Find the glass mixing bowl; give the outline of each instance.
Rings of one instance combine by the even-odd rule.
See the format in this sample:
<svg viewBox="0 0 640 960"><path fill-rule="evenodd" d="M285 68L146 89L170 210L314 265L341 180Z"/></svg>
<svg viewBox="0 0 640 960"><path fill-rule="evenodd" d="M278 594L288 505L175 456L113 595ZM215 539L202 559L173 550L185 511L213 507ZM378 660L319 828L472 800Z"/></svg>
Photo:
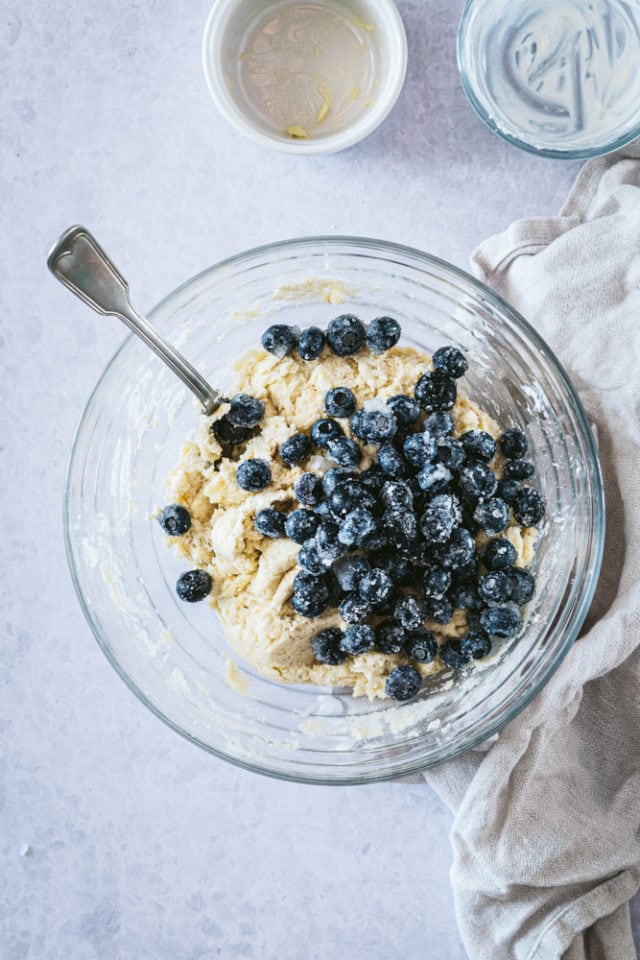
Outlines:
<svg viewBox="0 0 640 960"><path fill-rule="evenodd" d="M448 669L426 682L418 698L402 704L353 698L347 690L277 684L258 675L227 647L218 617L207 604L186 604L176 599L175 581L186 565L168 547L153 513L166 502L165 478L177 463L181 446L202 416L194 399L176 378L136 337L130 336L113 357L88 402L76 438L69 467L65 512L66 539L72 576L87 619L106 656L139 699L175 730L210 752L246 768L286 779L327 784L385 780L422 770L479 744L515 717L547 681L573 643L590 604L598 574L604 535L603 493L596 448L581 402L552 351L525 321L489 289L451 265L413 249L368 239L318 237L277 243L240 254L201 273L165 298L149 315L160 332L183 351L213 385L224 390L231 386L231 364L273 322L325 325L337 313L354 312L367 321L385 311L401 321L404 342L430 351L451 342L470 354L463 390L500 423L525 428L548 513L536 560L537 589L520 636L504 643L486 660L452 674Z"/></svg>

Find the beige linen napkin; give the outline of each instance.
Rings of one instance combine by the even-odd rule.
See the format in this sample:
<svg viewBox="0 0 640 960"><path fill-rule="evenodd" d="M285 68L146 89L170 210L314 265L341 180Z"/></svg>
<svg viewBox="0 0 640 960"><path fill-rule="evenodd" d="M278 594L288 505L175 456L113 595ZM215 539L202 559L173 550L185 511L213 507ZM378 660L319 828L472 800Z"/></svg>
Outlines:
<svg viewBox="0 0 640 960"><path fill-rule="evenodd" d="M486 753L473 752L425 774L428 781L455 811L452 838L454 856L451 877L461 934L471 960L636 960L630 927L628 901L640 886L640 299L640 141L611 155L585 164L559 217L524 220L481 245L472 256L473 271L519 310L550 344L570 374L597 432L605 481L608 524L602 572L595 599L581 636L542 693L502 732Z"/></svg>

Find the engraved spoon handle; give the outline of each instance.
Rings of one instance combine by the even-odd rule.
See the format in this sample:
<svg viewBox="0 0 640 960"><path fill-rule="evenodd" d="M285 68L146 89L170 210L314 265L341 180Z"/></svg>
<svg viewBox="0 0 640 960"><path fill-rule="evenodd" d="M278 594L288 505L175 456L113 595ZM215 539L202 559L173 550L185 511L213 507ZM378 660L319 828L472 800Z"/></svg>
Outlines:
<svg viewBox="0 0 640 960"><path fill-rule="evenodd" d="M53 275L70 290L100 314L117 316L150 347L193 392L202 404L204 413L208 415L214 412L223 399L178 351L158 334L143 316L134 309L130 301L128 284L91 233L83 226L75 226L65 231L49 253L47 264Z"/></svg>

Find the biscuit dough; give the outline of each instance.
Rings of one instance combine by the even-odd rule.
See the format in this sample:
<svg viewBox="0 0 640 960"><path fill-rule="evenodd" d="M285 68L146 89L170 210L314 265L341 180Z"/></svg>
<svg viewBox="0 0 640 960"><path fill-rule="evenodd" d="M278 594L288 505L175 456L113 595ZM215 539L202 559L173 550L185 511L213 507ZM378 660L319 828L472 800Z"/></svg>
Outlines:
<svg viewBox="0 0 640 960"><path fill-rule="evenodd" d="M294 482L303 471L323 472L336 464L320 455L307 458L301 467L286 468L277 456L280 444L296 432L306 432L324 412L324 396L331 387L347 385L355 392L359 406L373 398L384 400L401 393L411 394L418 378L433 366L427 354L402 345L379 357L365 350L353 357L340 358L325 350L319 360L308 362L293 356L279 359L261 350L248 351L237 361L234 392L250 394L264 401L266 410L260 433L244 445L233 459L225 458L209 427L211 422L224 414L224 408L202 422L196 437L185 445L178 466L169 480L173 501L185 505L192 515L192 529L182 537L168 539L195 566L206 568L214 580L211 602L223 624L227 641L247 663L269 678L281 682L351 687L355 696L385 697L385 680L392 668L407 660L401 655L384 655L374 651L348 659L338 667L316 663L310 645L311 638L326 627L345 627L337 610L329 610L313 620L296 615L290 604L293 580L298 570L296 559L300 546L288 539L266 539L253 528L256 512L274 504L289 510L299 506L293 496ZM502 431L495 421L459 392L454 408L455 436L477 427L497 438ZM271 464L273 482L259 493L244 492L236 482L237 460L252 457L263 458ZM536 529L523 529L513 520L504 535L516 546L519 566L527 567L533 558ZM427 621L427 627L442 639L460 636L467 631L465 611L456 610L452 621L443 627ZM424 677L444 668L438 657L432 664L415 664ZM364 446L363 469L373 461L376 447ZM349 436L348 419L340 421ZM478 536L479 545L489 538Z"/></svg>

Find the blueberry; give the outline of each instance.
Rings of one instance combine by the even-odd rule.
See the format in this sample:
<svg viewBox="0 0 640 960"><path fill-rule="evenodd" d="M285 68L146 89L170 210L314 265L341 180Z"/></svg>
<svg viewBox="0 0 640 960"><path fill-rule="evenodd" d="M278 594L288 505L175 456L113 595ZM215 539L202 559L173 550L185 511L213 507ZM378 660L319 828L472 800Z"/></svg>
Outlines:
<svg viewBox="0 0 640 960"><path fill-rule="evenodd" d="M467 652L462 650L459 640L452 640L443 644L439 649L439 655L445 665L452 669L459 669L465 665L469 659Z"/></svg>
<svg viewBox="0 0 640 960"><path fill-rule="evenodd" d="M391 698L400 701L405 701L410 699L416 695L419 691L421 686L421 678L419 673L414 667L405 664L397 667L392 671L387 678L385 688L387 695Z"/></svg>
<svg viewBox="0 0 640 960"><path fill-rule="evenodd" d="M318 359L322 352L325 341L325 336L323 331L319 327L312 326L303 330L298 341L298 354L302 360L309 361Z"/></svg>
<svg viewBox="0 0 640 960"><path fill-rule="evenodd" d="M353 624L346 629L341 640L341 649L346 653L350 655L361 655L373 649L375 642L375 632L373 627L362 624Z"/></svg>
<svg viewBox="0 0 640 960"><path fill-rule="evenodd" d="M346 468L355 469L359 466L362 458L362 452L357 442L344 436L340 436L328 441L328 453L329 457L341 466Z"/></svg>
<svg viewBox="0 0 640 960"><path fill-rule="evenodd" d="M256 492L268 486L271 480L271 471L268 463L262 459L255 458L242 461L237 467L236 476L238 485L244 490L250 492Z"/></svg>
<svg viewBox="0 0 640 960"><path fill-rule="evenodd" d="M392 409L383 402L373 400L366 402L362 408L354 413L350 419L350 424L353 434L365 443L380 444L394 435L397 431L397 421Z"/></svg>
<svg viewBox="0 0 640 960"><path fill-rule="evenodd" d="M500 570L512 567L516 560L517 556L517 551L511 542L502 537L498 537L487 544L482 553L482 559L484 564L488 570Z"/></svg>
<svg viewBox="0 0 640 960"><path fill-rule="evenodd" d="M520 489L520 485L517 481L513 480L500 479L497 484L496 491L496 495L507 503L511 505L513 502Z"/></svg>
<svg viewBox="0 0 640 960"><path fill-rule="evenodd" d="M326 448L329 441L343 435L343 430L340 424L335 420L327 418L321 418L312 425L310 433L312 442L321 448Z"/></svg>
<svg viewBox="0 0 640 960"><path fill-rule="evenodd" d="M271 508L267 508L258 512L255 517L254 524L255 530L264 536L271 538L279 538L285 536L285 527L286 515L278 510Z"/></svg>
<svg viewBox="0 0 640 960"><path fill-rule="evenodd" d="M299 502L309 506L316 506L324 497L324 490L321 477L311 472L304 472L296 480L294 484L294 495Z"/></svg>
<svg viewBox="0 0 640 960"><path fill-rule="evenodd" d="M354 547L360 547L367 536L372 533L377 529L377 523L372 513L363 507L358 507L346 514L341 523L339 528L338 537L339 541L347 546Z"/></svg>
<svg viewBox="0 0 640 960"><path fill-rule="evenodd" d="M387 404L393 411L399 426L409 426L413 424L418 420L421 411L418 402L407 395L400 394L392 397L387 400Z"/></svg>
<svg viewBox="0 0 640 960"><path fill-rule="evenodd" d="M478 592L479 596L486 604L493 603L503 603L511 598L512 587L510 575L507 571L497 570L499 571L491 571L480 578L478 585Z"/></svg>
<svg viewBox="0 0 640 960"><path fill-rule="evenodd" d="M329 521L321 521L320 525L315 536L315 545L320 559L327 565L329 565L343 555L349 549L338 540L338 525Z"/></svg>
<svg viewBox="0 0 640 960"><path fill-rule="evenodd" d="M381 354L391 348L399 341L401 334L401 328L399 323L393 318L386 316L382 316L373 320L369 325L366 336L368 346L371 352L375 354Z"/></svg>
<svg viewBox="0 0 640 960"><path fill-rule="evenodd" d="M355 555L342 558L336 561L333 567L333 571L337 579L340 586L344 592L351 592L356 590L361 577L371 569L370 564L364 556L360 555Z"/></svg>
<svg viewBox="0 0 640 960"><path fill-rule="evenodd" d="M356 316L346 314L337 317L329 323L326 334L326 340L333 353L341 357L351 356L357 353L363 348L366 337L366 332L364 326Z"/></svg>
<svg viewBox="0 0 640 960"><path fill-rule="evenodd" d="M454 530L449 541L443 544L435 544L432 550L432 558L435 563L448 569L454 571L463 567L471 561L475 552L475 543L473 537L466 529L459 527Z"/></svg>
<svg viewBox="0 0 640 960"><path fill-rule="evenodd" d="M414 396L422 408L428 413L435 411L448 411L454 406L457 392L455 380L440 371L436 370L420 377L414 389Z"/></svg>
<svg viewBox="0 0 640 960"><path fill-rule="evenodd" d="M164 532L172 536L180 536L187 532L191 526L191 517L188 510L183 506L179 504L172 504L167 506L163 509L158 517L158 521Z"/></svg>
<svg viewBox="0 0 640 960"><path fill-rule="evenodd" d="M510 519L510 512L508 504L504 501L495 497L490 498L480 502L474 510L473 517L484 532L490 535L500 533L508 526Z"/></svg>
<svg viewBox="0 0 640 960"><path fill-rule="evenodd" d="M457 584L467 584L476 582L479 574L479 561L475 550L468 561L452 570L452 579Z"/></svg>
<svg viewBox="0 0 640 960"><path fill-rule="evenodd" d="M516 520L525 527L533 527L540 523L546 512L546 504L537 490L528 486L524 486L515 497L513 504L513 509Z"/></svg>
<svg viewBox="0 0 640 960"><path fill-rule="evenodd" d="M337 485L342 481L355 476L352 472L342 468L331 468L326 471L322 477L322 485L326 496L329 497Z"/></svg>
<svg viewBox="0 0 640 960"><path fill-rule="evenodd" d="M500 446L504 456L510 459L519 459L524 456L528 448L528 442L523 432L516 428L512 428L505 431L499 439Z"/></svg>
<svg viewBox="0 0 640 960"><path fill-rule="evenodd" d="M318 575L322 574L328 567L330 563L325 563L319 553L316 543L312 540L308 540L302 544L300 551L297 553L297 559L298 565L311 574Z"/></svg>
<svg viewBox="0 0 640 960"><path fill-rule="evenodd" d="M357 592L360 597L374 605L384 602L389 596L393 590L393 581L387 572L382 569L374 568L363 574L359 581L357 588Z"/></svg>
<svg viewBox="0 0 640 960"><path fill-rule="evenodd" d="M455 496L447 494L436 495L429 503L420 521L420 529L426 541L430 543L444 543L449 539L454 529L461 523L462 513L459 501Z"/></svg>
<svg viewBox="0 0 640 960"><path fill-rule="evenodd" d="M314 618L318 616L328 607L329 590L325 578L321 575L315 575L303 570L296 575L293 584L293 595L291 601L292 606L295 611L306 618Z"/></svg>
<svg viewBox="0 0 640 960"><path fill-rule="evenodd" d="M408 631L420 629L423 625L427 615L427 607L425 602L417 596L409 595L399 601L396 605L394 611L394 616L398 623Z"/></svg>
<svg viewBox="0 0 640 960"><path fill-rule="evenodd" d="M325 407L327 414L331 417L345 418L350 416L355 412L357 405L356 397L352 390L347 387L341 386L332 389L327 392L324 399Z"/></svg>
<svg viewBox="0 0 640 960"><path fill-rule="evenodd" d="M492 496L495 492L497 484L497 479L492 469L485 463L478 461L471 461L461 469L458 479L460 489L463 494L472 499L482 499Z"/></svg>
<svg viewBox="0 0 640 960"><path fill-rule="evenodd" d="M367 489L376 494L380 491L387 480L386 476L377 464L373 465L357 474L360 481Z"/></svg>
<svg viewBox="0 0 640 960"><path fill-rule="evenodd" d="M255 426L263 419L265 411L265 406L263 402L258 399L245 394L238 394L231 399L227 416L232 423L238 426L250 428Z"/></svg>
<svg viewBox="0 0 640 960"><path fill-rule="evenodd" d="M455 609L474 610L481 609L484 605L479 596L477 585L473 583L461 583L453 587L449 593L449 598L454 608Z"/></svg>
<svg viewBox="0 0 640 960"><path fill-rule="evenodd" d="M279 451L280 457L285 465L290 467L299 463L307 457L311 451L312 445L310 438L301 432L293 435L281 444Z"/></svg>
<svg viewBox="0 0 640 960"><path fill-rule="evenodd" d="M213 581L207 571L200 569L193 569L182 574L178 579L176 585L176 591L179 598L186 602L194 602L201 601L210 594L213 585Z"/></svg>
<svg viewBox="0 0 640 960"><path fill-rule="evenodd" d="M394 479L399 479L406 475L406 469L404 460L391 441L387 441L380 446L378 452L378 464L385 475Z"/></svg>
<svg viewBox="0 0 640 960"><path fill-rule="evenodd" d="M535 582L534 578L527 570L515 567L508 571L511 584L511 588L510 599L514 601L520 606L529 602L533 596L535 589Z"/></svg>
<svg viewBox="0 0 640 960"><path fill-rule="evenodd" d="M420 468L433 461L436 453L436 443L429 433L416 433L409 436L404 440L403 447L403 453L406 460L414 467Z"/></svg>
<svg viewBox="0 0 640 960"><path fill-rule="evenodd" d="M410 510L393 508L386 510L382 517L383 528L391 538L391 542L398 544L416 540L418 533L418 525L417 516Z"/></svg>
<svg viewBox="0 0 640 960"><path fill-rule="evenodd" d="M433 355L433 364L435 369L445 374L454 379L462 377L468 368L468 362L462 352L458 349L449 345L439 348Z"/></svg>
<svg viewBox="0 0 640 960"><path fill-rule="evenodd" d="M496 442L491 435L484 431L477 429L472 429L461 435L460 440L469 459L485 462L491 461L495 455L497 450L497 446Z"/></svg>
<svg viewBox="0 0 640 960"><path fill-rule="evenodd" d="M292 353L298 342L300 333L297 327L291 327L281 324L277 324L269 327L263 334L261 338L261 342L264 349L270 353L281 359Z"/></svg>
<svg viewBox="0 0 640 960"><path fill-rule="evenodd" d="M468 660L475 659L481 659L485 657L490 653L492 645L489 636L482 630L474 630L469 632L459 640L461 654Z"/></svg>
<svg viewBox="0 0 640 960"><path fill-rule="evenodd" d="M239 426L233 423L229 418L228 413L218 419L213 421L210 426L210 431L223 449L227 447L236 446L245 442L253 436L255 432L252 428Z"/></svg>
<svg viewBox="0 0 640 960"><path fill-rule="evenodd" d="M342 518L356 508L361 507L373 511L376 505L375 497L355 478L347 478L338 483L331 494L329 500L331 508L336 516Z"/></svg>
<svg viewBox="0 0 640 960"><path fill-rule="evenodd" d="M314 508L317 516L324 520L326 519L330 520L335 521L335 518L329 504L325 499L318 504Z"/></svg>
<svg viewBox="0 0 640 960"><path fill-rule="evenodd" d="M412 574L412 568L408 559L399 555L397 552L387 553L382 552L374 555L372 559L378 567L385 570L389 575L393 583L397 585L404 585L409 582Z"/></svg>
<svg viewBox="0 0 640 960"><path fill-rule="evenodd" d="M355 624L362 623L369 615L371 611L371 604L353 592L348 594L342 601L339 606L339 612L343 620L350 624Z"/></svg>
<svg viewBox="0 0 640 960"><path fill-rule="evenodd" d="M289 514L285 522L285 531L287 536L296 543L302 544L311 539L317 531L321 521L316 515L314 511L302 508L296 510Z"/></svg>
<svg viewBox="0 0 640 960"><path fill-rule="evenodd" d="M535 475L535 467L532 462L524 460L506 460L503 465L503 478L507 480L513 480L520 481L530 479Z"/></svg>
<svg viewBox="0 0 640 960"><path fill-rule="evenodd" d="M426 493L431 494L435 494L444 490L452 479L452 475L449 469L443 463L436 463L434 464L428 464L418 473L416 478L421 489Z"/></svg>
<svg viewBox="0 0 640 960"><path fill-rule="evenodd" d="M425 598L442 599L449 588L451 584L451 576L450 572L442 568L434 566L429 566L425 571L423 581L423 590Z"/></svg>
<svg viewBox="0 0 640 960"><path fill-rule="evenodd" d="M503 638L508 638L516 636L522 627L522 620L519 608L513 601L506 603L493 605L483 610L480 616L480 624L485 631L491 635Z"/></svg>
<svg viewBox="0 0 640 960"><path fill-rule="evenodd" d="M433 632L425 629L411 632L407 638L405 644L405 651L408 657L416 662L425 663L433 662L437 653L438 647L436 638Z"/></svg>
<svg viewBox="0 0 640 960"><path fill-rule="evenodd" d="M427 609L427 617L436 623L441 625L449 623L453 616L453 606L447 598L427 598L425 602Z"/></svg>
<svg viewBox="0 0 640 960"><path fill-rule="evenodd" d="M452 471L456 471L460 470L467 460L467 456L465 450L460 441L459 441L450 436L441 438L437 441L436 454L436 460L442 463Z"/></svg>
<svg viewBox="0 0 640 960"><path fill-rule="evenodd" d="M454 418L450 413L443 411L437 411L430 414L425 420L423 426L424 431L435 438L441 437L452 433L454 428Z"/></svg>
<svg viewBox="0 0 640 960"><path fill-rule="evenodd" d="M311 646L316 660L321 663L333 666L339 665L345 661L348 655L341 649L342 631L335 628L329 628L321 632L314 637L311 642Z"/></svg>
<svg viewBox="0 0 640 960"><path fill-rule="evenodd" d="M398 654L403 650L406 640L406 633L400 626L390 619L382 620L375 628L376 642L376 649L383 654Z"/></svg>

